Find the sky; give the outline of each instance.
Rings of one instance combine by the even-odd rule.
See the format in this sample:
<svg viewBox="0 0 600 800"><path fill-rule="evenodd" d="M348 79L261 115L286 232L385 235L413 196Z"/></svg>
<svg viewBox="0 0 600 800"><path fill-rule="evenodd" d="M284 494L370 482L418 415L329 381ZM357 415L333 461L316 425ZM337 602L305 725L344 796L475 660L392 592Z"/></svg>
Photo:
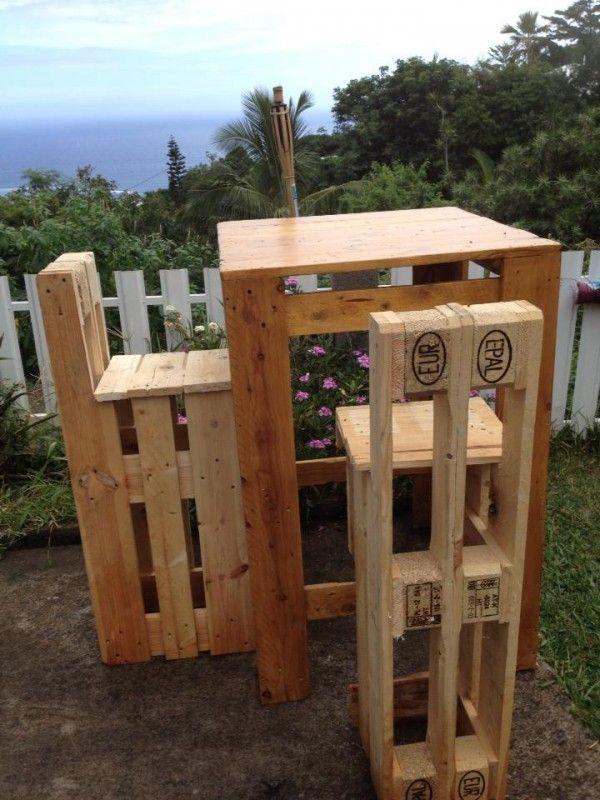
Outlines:
<svg viewBox="0 0 600 800"><path fill-rule="evenodd" d="M532 9L546 15L569 5L571 0L501 0L367 0L307 0L287 4L277 0L89 0L0 0L0 116L3 120L80 118L84 119L181 115L219 116L238 112L241 93L255 86L283 85L287 96L306 88L313 93L317 110L328 111L333 103L333 89L355 78L376 73L379 67L415 55L430 59L434 54L472 63L486 54L489 47L503 40L499 32L504 23L513 23L521 12Z"/></svg>

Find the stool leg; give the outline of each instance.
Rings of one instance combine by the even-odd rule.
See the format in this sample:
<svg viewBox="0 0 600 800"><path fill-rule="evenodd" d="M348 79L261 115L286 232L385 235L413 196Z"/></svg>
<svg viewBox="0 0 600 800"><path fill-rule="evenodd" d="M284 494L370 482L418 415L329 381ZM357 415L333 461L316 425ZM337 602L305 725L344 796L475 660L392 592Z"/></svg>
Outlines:
<svg viewBox="0 0 600 800"><path fill-rule="evenodd" d="M359 734L365 751L369 753L369 712L368 705L369 683L368 655L369 651L366 579L366 544L367 522L367 505L369 493L370 473L352 470L352 479L348 486L350 490L348 500L354 538L355 579L356 585L356 616L357 630L356 639L357 661Z"/></svg>

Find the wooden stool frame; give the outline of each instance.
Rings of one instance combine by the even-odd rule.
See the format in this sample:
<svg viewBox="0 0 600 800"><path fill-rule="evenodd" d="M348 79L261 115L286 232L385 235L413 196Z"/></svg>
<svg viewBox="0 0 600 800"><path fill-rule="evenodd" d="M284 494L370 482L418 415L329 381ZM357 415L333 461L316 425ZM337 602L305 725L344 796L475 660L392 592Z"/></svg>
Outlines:
<svg viewBox="0 0 600 800"><path fill-rule="evenodd" d="M260 692L263 703L302 699L309 693L305 586L303 577L298 486L345 480L345 458L296 462L290 385L289 336L367 330L369 313L388 310L419 310L450 302L467 304L526 299L542 310L545 322L535 434L536 469L532 480L519 654L519 666L529 669L536 664L550 416L560 265L560 245L451 207L379 213L220 223L219 228L220 263L231 361L231 371L256 627ZM422 285L285 295L283 279L289 276L399 267L411 265ZM349 613L349 585L327 588L329 614ZM500 278L466 279L466 263L473 260L497 274Z"/></svg>
<svg viewBox="0 0 600 800"><path fill-rule="evenodd" d="M535 411L542 335L542 314L530 304L518 301L463 307L454 304L418 314L377 313L371 316L370 349L372 362L370 416L371 470L353 475L353 503L357 589L358 723L361 739L370 759L372 777L380 800L448 799L503 800L505 794L519 627L519 611L524 564ZM430 389L434 392L433 489L430 545L427 551L392 554L392 401L424 393L419 374L419 357L424 339L444 355ZM490 469L496 510L489 518L489 467L473 471L465 493L469 389L483 388L487 369L493 370L506 392L502 459ZM430 628L429 675L407 676L394 683L392 638L414 628ZM427 742L394 747L394 718L427 716ZM423 607L427 591L437 596L435 616L415 617L410 602ZM357 491L358 475L365 485Z"/></svg>

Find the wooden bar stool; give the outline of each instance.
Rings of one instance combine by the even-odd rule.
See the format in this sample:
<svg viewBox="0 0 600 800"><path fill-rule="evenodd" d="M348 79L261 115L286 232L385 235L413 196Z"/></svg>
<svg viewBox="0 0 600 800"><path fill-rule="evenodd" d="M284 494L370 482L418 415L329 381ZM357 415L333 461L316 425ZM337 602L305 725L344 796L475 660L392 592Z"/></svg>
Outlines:
<svg viewBox="0 0 600 800"><path fill-rule="evenodd" d="M357 592L358 720L361 739L371 761L371 774L380 800L428 798L432 800L498 800L504 798L515 679L520 606L542 330L542 313L528 302L517 301L464 307L454 304L423 312L371 314L370 332L371 372L370 408L338 410L338 433L348 452L350 497ZM432 469L431 539L427 551L394 554L392 543L392 480L395 472ZM430 629L429 673L393 680L393 639L415 628ZM428 716L425 742L394 746L394 718L422 714ZM503 425L479 398L469 398L470 389L502 386L504 419ZM395 405L398 400L422 396L426 391L434 400ZM490 509L490 483L495 508Z"/></svg>

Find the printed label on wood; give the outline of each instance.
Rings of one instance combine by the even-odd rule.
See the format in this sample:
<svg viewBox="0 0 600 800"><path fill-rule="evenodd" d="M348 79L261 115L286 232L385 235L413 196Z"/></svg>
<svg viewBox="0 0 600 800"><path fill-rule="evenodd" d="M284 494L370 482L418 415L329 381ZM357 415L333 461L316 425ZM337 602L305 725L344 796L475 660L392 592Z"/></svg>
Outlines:
<svg viewBox="0 0 600 800"><path fill-rule="evenodd" d="M497 617L499 613L500 576L475 579L469 579L465 581L463 616L464 620L470 620L484 618Z"/></svg>
<svg viewBox="0 0 600 800"><path fill-rule="evenodd" d="M432 800L433 796L433 791L430 783L424 779L419 779L412 782L407 788L405 796L405 800Z"/></svg>
<svg viewBox="0 0 600 800"><path fill-rule="evenodd" d="M457 796L458 800L480 800L484 797L486 784L484 776L480 771L472 770L462 775L458 783L458 792Z"/></svg>
<svg viewBox="0 0 600 800"><path fill-rule="evenodd" d="M480 377L486 384L497 384L505 377L512 364L513 350L511 340L504 331L498 329L489 331L483 338L478 348L477 361L477 369Z"/></svg>
<svg viewBox="0 0 600 800"><path fill-rule="evenodd" d="M446 348L442 339L438 333L431 331L422 334L415 342L412 353L412 365L415 378L422 386L429 387L438 382L444 374L447 360Z"/></svg>
<svg viewBox="0 0 600 800"><path fill-rule="evenodd" d="M429 627L441 624L441 605L442 591L441 582L436 581L417 584L407 584L406 589L406 628L418 628Z"/></svg>

